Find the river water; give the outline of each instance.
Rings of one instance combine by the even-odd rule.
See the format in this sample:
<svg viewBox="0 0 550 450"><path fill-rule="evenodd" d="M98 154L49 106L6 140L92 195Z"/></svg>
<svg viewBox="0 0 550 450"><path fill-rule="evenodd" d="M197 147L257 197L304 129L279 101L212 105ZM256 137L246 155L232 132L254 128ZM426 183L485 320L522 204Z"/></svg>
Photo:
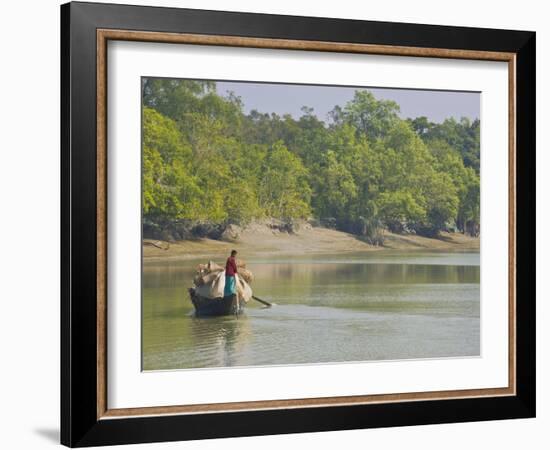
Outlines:
<svg viewBox="0 0 550 450"><path fill-rule="evenodd" d="M238 366L300 364L355 361L471 356L480 355L480 279L479 252L474 252L381 251L356 254L283 257L265 259L245 257L248 267L256 276L252 285L255 295L277 304L272 308L264 308L252 299L244 314L238 317L196 318L187 292L198 264L205 260L144 262L143 276L142 323L143 370L156 370Z"/></svg>

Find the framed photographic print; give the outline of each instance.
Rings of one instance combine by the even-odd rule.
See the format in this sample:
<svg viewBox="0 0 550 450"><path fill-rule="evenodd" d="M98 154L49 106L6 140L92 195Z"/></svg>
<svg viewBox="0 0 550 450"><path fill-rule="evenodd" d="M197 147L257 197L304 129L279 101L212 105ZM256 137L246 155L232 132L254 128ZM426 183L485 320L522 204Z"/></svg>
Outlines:
<svg viewBox="0 0 550 450"><path fill-rule="evenodd" d="M61 440L68 447L535 417L535 179L535 32L84 3L61 6L62 215Z"/></svg>

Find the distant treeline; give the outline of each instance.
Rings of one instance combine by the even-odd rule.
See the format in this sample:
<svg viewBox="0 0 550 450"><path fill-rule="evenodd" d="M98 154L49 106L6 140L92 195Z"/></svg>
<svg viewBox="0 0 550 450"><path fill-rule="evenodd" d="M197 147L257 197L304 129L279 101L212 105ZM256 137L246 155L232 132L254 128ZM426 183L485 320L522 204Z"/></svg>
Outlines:
<svg viewBox="0 0 550 450"><path fill-rule="evenodd" d="M332 110L326 122L319 119L310 108L304 107L300 119L252 111L245 115L240 98L230 93L224 97L217 94L214 82L148 78L143 81L143 218L147 223L166 223L170 221L215 225L240 224L267 217L290 221L297 219L318 219L339 229L361 235L376 243L383 227L395 232L414 232L430 237L449 227L477 235L479 227L479 121L446 119L442 124L432 123L424 117L404 120L399 117L399 105L393 101L377 100L369 90L356 90L353 100Z"/></svg>

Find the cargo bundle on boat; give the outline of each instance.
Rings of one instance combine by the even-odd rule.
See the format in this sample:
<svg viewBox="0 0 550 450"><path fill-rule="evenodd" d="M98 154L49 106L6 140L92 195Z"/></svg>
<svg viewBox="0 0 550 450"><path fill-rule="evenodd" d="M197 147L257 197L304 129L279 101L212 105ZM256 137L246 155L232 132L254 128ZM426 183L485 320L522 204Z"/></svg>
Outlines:
<svg viewBox="0 0 550 450"><path fill-rule="evenodd" d="M248 270L243 262L238 263L238 272L235 276L237 294L224 296L224 291L226 279L225 268L211 261L208 263L199 265L193 281L194 283L193 287L189 289L190 298L195 308L195 312L197 316L218 316L223 315L238 314L242 312L246 303L252 298L253 294L250 285L252 281L253 277L252 273Z"/></svg>

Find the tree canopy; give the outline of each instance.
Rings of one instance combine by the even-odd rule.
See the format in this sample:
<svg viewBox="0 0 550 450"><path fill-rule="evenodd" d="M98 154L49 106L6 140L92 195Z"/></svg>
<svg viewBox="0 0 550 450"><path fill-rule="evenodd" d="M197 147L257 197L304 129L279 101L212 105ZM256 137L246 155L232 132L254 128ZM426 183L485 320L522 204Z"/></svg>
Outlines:
<svg viewBox="0 0 550 450"><path fill-rule="evenodd" d="M431 236L450 228L466 231L479 230L479 120L449 118L441 123L432 123L425 117L404 120L399 117L399 105L393 101L377 100L369 90L356 90L353 100L333 108L326 123L319 119L310 108L304 107L300 119L255 111L245 114L241 99L231 93L223 97L216 93L215 82L150 78L143 81L143 215L148 220L184 220L225 224L244 224L252 220L269 217L285 220L314 218L328 221L339 229L363 235L373 239L382 227L397 232L409 231Z"/></svg>

